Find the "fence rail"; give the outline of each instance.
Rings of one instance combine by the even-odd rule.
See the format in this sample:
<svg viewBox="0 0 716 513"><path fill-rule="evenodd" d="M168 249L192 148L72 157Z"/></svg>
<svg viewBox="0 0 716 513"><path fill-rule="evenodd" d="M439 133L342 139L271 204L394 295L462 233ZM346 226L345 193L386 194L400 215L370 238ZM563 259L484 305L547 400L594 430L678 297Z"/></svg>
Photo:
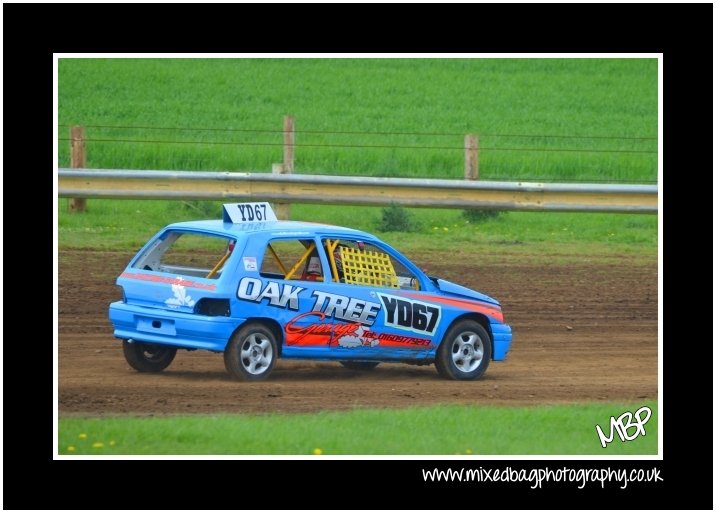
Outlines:
<svg viewBox="0 0 716 513"><path fill-rule="evenodd" d="M211 132L266 133L284 133L283 129L269 128L236 128L214 127L176 127L125 125L82 125L88 128L115 130L127 130ZM431 136L460 137L465 133L447 132L385 131L328 130L297 129L293 133L300 134L351 135L376 136L392 135L411 136ZM657 141L657 136L619 136L597 135L542 134L536 133L528 134L484 133L479 134L484 137L513 138L565 139L596 139L619 140L644 140ZM71 127L66 124L58 124L58 127Z"/></svg>
<svg viewBox="0 0 716 513"><path fill-rule="evenodd" d="M253 201L260 200L290 203L346 204L351 205L388 205L393 203L409 207L466 208L501 210L636 213L653 214L658 212L658 190L656 185L592 184L554 184L523 182L507 182L361 177L251 173L169 171L87 169L59 168L58 196L76 198L101 198Z"/></svg>

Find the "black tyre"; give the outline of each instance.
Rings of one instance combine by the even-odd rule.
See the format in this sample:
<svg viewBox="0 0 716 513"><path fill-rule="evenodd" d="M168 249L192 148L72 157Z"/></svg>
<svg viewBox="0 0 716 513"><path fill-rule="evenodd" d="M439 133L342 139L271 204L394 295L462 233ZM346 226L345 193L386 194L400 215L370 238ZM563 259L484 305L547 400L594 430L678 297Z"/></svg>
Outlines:
<svg viewBox="0 0 716 513"><path fill-rule="evenodd" d="M227 371L238 380L246 381L261 380L267 378L273 368L278 357L278 346L276 337L272 330L263 324L253 323L244 326L233 336L224 352L224 360Z"/></svg>
<svg viewBox="0 0 716 513"><path fill-rule="evenodd" d="M378 366L380 362L362 361L340 361L340 364L349 369L354 370L364 371L371 370Z"/></svg>
<svg viewBox="0 0 716 513"><path fill-rule="evenodd" d="M488 367L492 353L491 340L489 335L483 326L474 320L465 320L457 323L449 329L437 351L435 364L439 374L444 378L459 380L472 380L480 378Z"/></svg>
<svg viewBox="0 0 716 513"><path fill-rule="evenodd" d="M150 372L154 373L162 371L170 365L175 357L177 350L175 347L137 342L130 342L123 340L123 350L125 358L131 367L140 372Z"/></svg>

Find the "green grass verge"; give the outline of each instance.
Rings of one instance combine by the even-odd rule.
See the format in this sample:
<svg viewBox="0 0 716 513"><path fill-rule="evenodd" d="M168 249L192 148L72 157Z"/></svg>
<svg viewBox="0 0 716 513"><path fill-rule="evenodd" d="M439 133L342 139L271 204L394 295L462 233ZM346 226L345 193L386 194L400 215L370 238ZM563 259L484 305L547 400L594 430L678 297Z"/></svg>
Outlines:
<svg viewBox="0 0 716 513"><path fill-rule="evenodd" d="M412 251L435 251L444 249L487 254L507 254L542 255L554 262L579 260L619 255L655 258L657 245L657 217L648 215L506 212L496 218L471 223L460 210L408 209L415 228L410 232L378 232L382 209L377 207L292 205L292 219L343 225L374 233L409 256ZM81 214L67 214L67 200L62 198L59 202L59 224L58 231L60 248L90 248L110 250L137 250L156 232L170 222L221 217L220 202L188 202L121 200L90 200L88 212Z"/></svg>
<svg viewBox="0 0 716 513"><path fill-rule="evenodd" d="M220 415L135 418L131 417L59 418L59 454L120 455L168 455L310 455L318 453L325 455L575 455L644 455L657 453L657 406L654 400L636 404L588 404L530 407L446 406L422 407L399 410L360 410L292 415ZM652 416L645 426L646 435L624 443L616 437L604 450L601 446L595 427L598 423L608 435L609 418L629 411L633 412L645 405L652 409Z"/></svg>

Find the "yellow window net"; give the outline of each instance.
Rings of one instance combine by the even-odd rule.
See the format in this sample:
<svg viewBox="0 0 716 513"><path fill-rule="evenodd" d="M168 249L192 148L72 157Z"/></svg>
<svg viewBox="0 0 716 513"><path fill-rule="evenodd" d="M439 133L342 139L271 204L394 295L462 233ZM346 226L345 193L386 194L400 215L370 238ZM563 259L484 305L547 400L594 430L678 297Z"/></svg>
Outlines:
<svg viewBox="0 0 716 513"><path fill-rule="evenodd" d="M396 273L389 256L386 254L373 251L361 250L348 247L340 246L339 250L342 263L345 283L368 286L376 286L394 288L399 288L398 279Z"/></svg>

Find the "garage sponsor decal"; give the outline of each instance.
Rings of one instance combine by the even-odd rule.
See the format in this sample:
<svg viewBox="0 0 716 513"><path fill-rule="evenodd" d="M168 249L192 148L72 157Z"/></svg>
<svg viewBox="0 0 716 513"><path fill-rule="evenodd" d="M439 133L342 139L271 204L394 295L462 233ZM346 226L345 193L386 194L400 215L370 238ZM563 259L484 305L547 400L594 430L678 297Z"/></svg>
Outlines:
<svg viewBox="0 0 716 513"><path fill-rule="evenodd" d="M311 296L314 301L312 311L324 313L326 317L349 322L355 322L368 326L373 325L380 310L381 304L361 299L315 290ZM237 297L242 300L260 303L264 299L268 300L268 305L298 311L300 304L299 293L307 289L303 287L271 281L265 282L257 278L245 277L240 281L237 291Z"/></svg>
<svg viewBox="0 0 716 513"><path fill-rule="evenodd" d="M372 333L363 326L360 326L351 333L337 337L336 345L347 348L366 347L374 347L378 345L380 341L376 336L377 334Z"/></svg>
<svg viewBox="0 0 716 513"><path fill-rule="evenodd" d="M410 331L421 334L434 335L441 316L441 308L440 306L416 300L381 293L377 293L385 309L385 325L398 329Z"/></svg>
<svg viewBox="0 0 716 513"><path fill-rule="evenodd" d="M311 294L313 305L311 310L297 315L285 324L286 344L301 346L334 346L350 348L385 346L390 347L427 347L431 345L431 339L375 331L372 327L382 307L380 303L343 295L314 290ZM386 319L392 319L390 326L432 334L440 315L440 308L436 306L386 295L380 295L386 309ZM258 303L266 299L268 305L295 311L300 311L300 294L306 288L248 277L244 277L239 283L237 294L238 299Z"/></svg>
<svg viewBox="0 0 716 513"><path fill-rule="evenodd" d="M265 284L260 280L255 278L245 277L240 281L237 293L237 298L244 300L259 303L264 299L268 300L269 305L298 311L299 307L299 301L298 294L306 288L269 281Z"/></svg>
<svg viewBox="0 0 716 513"><path fill-rule="evenodd" d="M379 345L383 347L427 347L431 345L431 341L428 339L384 333L380 333L367 329L362 326L358 326L353 332L339 336L336 336L331 345L350 348L357 347L374 347Z"/></svg>
<svg viewBox="0 0 716 513"><path fill-rule="evenodd" d="M363 327L358 323L339 323L335 324L329 319L325 313L318 311L311 311L299 315L290 320L285 326L286 342L289 345L308 346L326 346L330 343L332 334L336 337L336 340L343 339L350 345L348 338L362 336L362 331L358 331ZM361 340L360 343L354 343L352 347L367 345L372 345L366 340Z"/></svg>
<svg viewBox="0 0 716 513"><path fill-rule="evenodd" d="M328 317L333 317L336 319L372 326L380 309L380 304L364 300L316 290L311 296L315 298L315 302L312 310L322 312Z"/></svg>
<svg viewBox="0 0 716 513"><path fill-rule="evenodd" d="M311 311L299 315L290 320L285 326L286 344L297 346L324 346L328 345L346 348L366 348L379 346L388 347L424 348L431 345L431 339L377 332L358 323L331 322L325 313L317 311Z"/></svg>

